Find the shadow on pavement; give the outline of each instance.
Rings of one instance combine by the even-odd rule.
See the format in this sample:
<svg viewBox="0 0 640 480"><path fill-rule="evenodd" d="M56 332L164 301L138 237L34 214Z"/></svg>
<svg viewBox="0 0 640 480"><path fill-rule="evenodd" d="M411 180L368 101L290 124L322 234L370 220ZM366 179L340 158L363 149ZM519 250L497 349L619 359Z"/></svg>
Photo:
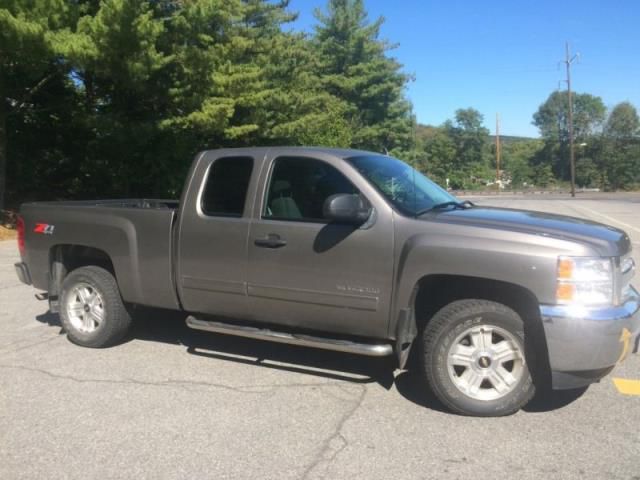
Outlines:
<svg viewBox="0 0 640 480"><path fill-rule="evenodd" d="M419 406L445 413L454 414L444 406L435 396L424 382L420 373L412 371L404 371L395 377L395 383L397 391L408 400Z"/></svg>
<svg viewBox="0 0 640 480"><path fill-rule="evenodd" d="M525 411L531 413L547 412L560 409L572 403L582 396L588 389L588 386L577 389L565 390L551 390L550 388L546 388L536 394L533 400L522 409Z"/></svg>
<svg viewBox="0 0 640 480"><path fill-rule="evenodd" d="M53 327L59 327L60 329L59 335L60 334L64 333L61 324L60 319L58 314L54 314L49 311L47 312L36 316L36 320L41 323L46 324Z"/></svg>
<svg viewBox="0 0 640 480"><path fill-rule="evenodd" d="M395 382L397 390L402 396L416 404L430 409L447 413L451 413L434 395L428 387L424 384L420 374L416 372L406 371L396 377ZM585 393L588 387L585 387L580 389L555 391L547 389L536 395L533 400L522 409L525 413L536 413L547 412L560 409L572 403Z"/></svg>
<svg viewBox="0 0 640 480"><path fill-rule="evenodd" d="M219 360L359 384L376 383L389 391L394 385L401 395L416 405L440 412L450 413L424 383L420 373L414 370L401 371L394 377L396 370L396 357L375 358L244 338L227 335L207 333L188 328L185 323L186 313L140 308L133 313L134 321L131 334L123 343L134 340L160 342L185 346L188 354ZM579 398L587 389L555 391L545 388L523 410L530 413L545 412L563 408ZM35 317L38 322L60 328L59 334L63 333L58 315L48 312Z"/></svg>
<svg viewBox="0 0 640 480"><path fill-rule="evenodd" d="M393 386L394 358L375 358L277 343L227 335L202 332L188 328L185 323L186 315L173 312L141 310L136 313L132 337L136 339L184 345L190 354L220 360L250 365L354 383L377 383L388 390Z"/></svg>

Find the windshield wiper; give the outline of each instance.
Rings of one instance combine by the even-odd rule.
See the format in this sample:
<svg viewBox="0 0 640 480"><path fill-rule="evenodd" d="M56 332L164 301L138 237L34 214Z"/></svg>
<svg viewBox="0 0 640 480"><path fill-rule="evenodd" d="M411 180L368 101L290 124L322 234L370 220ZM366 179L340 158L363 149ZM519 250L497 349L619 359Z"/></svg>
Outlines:
<svg viewBox="0 0 640 480"><path fill-rule="evenodd" d="M453 206L453 207L463 209L474 207L475 205L474 203L468 200L465 200L461 202L455 201L449 201L440 203L428 208L421 210L416 213L416 216L419 216L430 211L434 210L438 210Z"/></svg>

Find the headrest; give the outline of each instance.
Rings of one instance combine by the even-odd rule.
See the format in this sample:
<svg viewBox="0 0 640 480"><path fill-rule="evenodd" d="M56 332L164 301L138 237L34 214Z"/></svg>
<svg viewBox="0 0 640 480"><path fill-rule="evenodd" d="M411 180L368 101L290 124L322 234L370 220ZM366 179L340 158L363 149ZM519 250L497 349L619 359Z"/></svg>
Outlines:
<svg viewBox="0 0 640 480"><path fill-rule="evenodd" d="M291 190L291 185L289 181L285 180L276 180L273 185L272 191L277 194L282 193L286 191Z"/></svg>

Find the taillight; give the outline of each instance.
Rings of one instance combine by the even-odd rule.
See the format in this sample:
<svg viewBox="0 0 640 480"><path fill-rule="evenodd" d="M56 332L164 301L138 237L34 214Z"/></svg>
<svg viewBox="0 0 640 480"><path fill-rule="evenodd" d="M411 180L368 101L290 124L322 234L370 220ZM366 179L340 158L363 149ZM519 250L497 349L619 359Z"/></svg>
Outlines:
<svg viewBox="0 0 640 480"><path fill-rule="evenodd" d="M18 246L21 257L24 257L25 251L25 226L23 218L18 215L16 225Z"/></svg>

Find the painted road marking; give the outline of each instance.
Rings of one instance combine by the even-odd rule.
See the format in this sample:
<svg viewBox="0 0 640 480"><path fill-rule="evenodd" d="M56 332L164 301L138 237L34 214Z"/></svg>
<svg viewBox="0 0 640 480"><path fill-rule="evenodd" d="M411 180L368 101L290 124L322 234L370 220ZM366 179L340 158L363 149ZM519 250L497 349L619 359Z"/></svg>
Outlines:
<svg viewBox="0 0 640 480"><path fill-rule="evenodd" d="M596 211L582 205L578 206L579 205L571 205L579 210L584 209L591 213L602 217L612 222L617 223L627 228L635 231L640 233L640 229L636 227L616 219L615 218L605 214Z"/></svg>
<svg viewBox="0 0 640 480"><path fill-rule="evenodd" d="M613 378L613 382L618 391L623 395L627 395L640 396L640 380L633 380L618 378Z"/></svg>

